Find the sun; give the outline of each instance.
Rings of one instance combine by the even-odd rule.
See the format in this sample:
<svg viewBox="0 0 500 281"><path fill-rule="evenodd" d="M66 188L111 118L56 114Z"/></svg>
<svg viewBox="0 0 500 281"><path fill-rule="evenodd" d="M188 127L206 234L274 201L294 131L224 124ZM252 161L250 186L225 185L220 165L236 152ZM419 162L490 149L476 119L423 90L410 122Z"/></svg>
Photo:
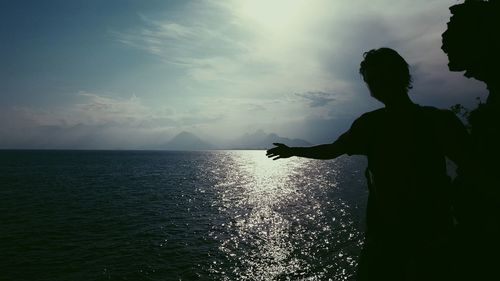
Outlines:
<svg viewBox="0 0 500 281"><path fill-rule="evenodd" d="M240 1L238 7L239 14L243 17L257 25L257 27L265 29L269 31L282 31L292 26L301 15L304 10L307 6L307 1L303 0L250 0L246 1Z"/></svg>

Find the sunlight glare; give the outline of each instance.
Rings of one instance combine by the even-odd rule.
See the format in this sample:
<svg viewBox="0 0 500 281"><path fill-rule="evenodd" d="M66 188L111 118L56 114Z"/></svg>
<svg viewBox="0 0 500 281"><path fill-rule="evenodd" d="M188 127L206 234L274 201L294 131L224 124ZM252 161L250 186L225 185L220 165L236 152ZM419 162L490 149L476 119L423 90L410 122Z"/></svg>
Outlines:
<svg viewBox="0 0 500 281"><path fill-rule="evenodd" d="M300 16L306 6L306 0L253 0L251 1L241 1L239 9L242 16L250 20L261 27L269 31L282 31L290 27L295 20Z"/></svg>
<svg viewBox="0 0 500 281"><path fill-rule="evenodd" d="M296 259L289 260L295 248L288 242L292 222L277 210L286 206L287 202L296 198L300 198L297 191L291 183L291 174L302 165L302 161L294 161L288 160L274 161L266 157L264 151L241 151L233 154L233 164L230 173L217 186L220 190L224 204L221 210L226 210L233 218L228 232L234 231L232 235L221 243L220 250L225 253L230 253L246 248L251 249L242 260L241 274L248 277L252 280L273 280L283 274L288 274L300 266Z"/></svg>

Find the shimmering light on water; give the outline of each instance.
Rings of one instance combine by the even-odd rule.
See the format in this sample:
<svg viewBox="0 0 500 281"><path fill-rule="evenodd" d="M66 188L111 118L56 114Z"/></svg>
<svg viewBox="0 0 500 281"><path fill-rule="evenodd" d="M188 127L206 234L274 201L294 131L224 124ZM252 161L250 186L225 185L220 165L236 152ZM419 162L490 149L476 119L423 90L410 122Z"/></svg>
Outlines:
<svg viewBox="0 0 500 281"><path fill-rule="evenodd" d="M0 280L273 280L354 280L356 261L360 248L366 192L365 182L362 173L365 163L362 159L342 157L333 161L324 161L293 158L275 161L266 158L264 151L163 152L159 151L0 151L0 252L5 258L0 260Z"/></svg>
<svg viewBox="0 0 500 281"><path fill-rule="evenodd" d="M335 191L338 184L337 176L341 167L330 162L322 163L316 160L290 159L275 161L266 158L262 151L250 151L231 155L230 162L216 186L220 199L219 211L230 220L215 228L210 234L215 238L219 238L221 251L226 255L227 261L219 263L214 263L211 267L211 272L225 280L288 280L292 279L323 280L330 278L337 280L346 279L353 276L356 259L348 248L359 248L360 233L352 217L347 211L350 207L339 198L328 198L328 194ZM333 210L337 213L333 216L325 215Z"/></svg>

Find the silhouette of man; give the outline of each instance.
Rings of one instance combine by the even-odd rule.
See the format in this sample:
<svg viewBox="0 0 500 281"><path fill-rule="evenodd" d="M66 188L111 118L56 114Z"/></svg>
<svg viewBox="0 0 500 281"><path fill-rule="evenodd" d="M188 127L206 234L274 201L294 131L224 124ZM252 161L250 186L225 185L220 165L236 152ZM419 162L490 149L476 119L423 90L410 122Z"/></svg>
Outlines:
<svg viewBox="0 0 500 281"><path fill-rule="evenodd" d="M367 225L364 245L358 265L358 280L447 280L448 274L447 248L453 225L451 206L450 180L446 172L445 156L449 158L459 166L465 161L467 148L468 136L464 126L452 112L414 104L407 95L412 86L408 63L395 51L388 48L381 48L366 52L360 66L360 72L369 89L371 96L383 103L385 107L364 114L355 120L349 130L340 136L335 142L311 147L291 147L275 142L276 147L267 150L267 156L275 160L295 156L319 159L333 159L344 154L353 155L367 155L368 165L366 172L369 190L369 196L367 210Z"/></svg>

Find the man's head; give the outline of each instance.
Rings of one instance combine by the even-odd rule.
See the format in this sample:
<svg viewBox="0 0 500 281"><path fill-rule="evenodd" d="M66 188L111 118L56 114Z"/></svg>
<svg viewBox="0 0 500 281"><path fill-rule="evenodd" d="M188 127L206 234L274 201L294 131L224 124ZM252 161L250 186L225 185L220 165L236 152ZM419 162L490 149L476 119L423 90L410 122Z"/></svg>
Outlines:
<svg viewBox="0 0 500 281"><path fill-rule="evenodd" d="M411 82L412 82L408 64L395 50L388 48L382 48L378 49L373 49L363 54L365 59L361 62L359 71L368 86L373 97L384 103L389 100L395 99L394 95L405 95L412 87Z"/></svg>
<svg viewBox="0 0 500 281"><path fill-rule="evenodd" d="M495 74L497 71L500 61L500 57L498 52L500 47L499 40L498 26L500 26L500 1L473 1L469 0L461 4L455 5L450 8L452 15L448 24L448 28L442 35L442 49L448 56L449 62L448 66L451 71L465 71L465 76L474 78L488 83L497 79Z"/></svg>

